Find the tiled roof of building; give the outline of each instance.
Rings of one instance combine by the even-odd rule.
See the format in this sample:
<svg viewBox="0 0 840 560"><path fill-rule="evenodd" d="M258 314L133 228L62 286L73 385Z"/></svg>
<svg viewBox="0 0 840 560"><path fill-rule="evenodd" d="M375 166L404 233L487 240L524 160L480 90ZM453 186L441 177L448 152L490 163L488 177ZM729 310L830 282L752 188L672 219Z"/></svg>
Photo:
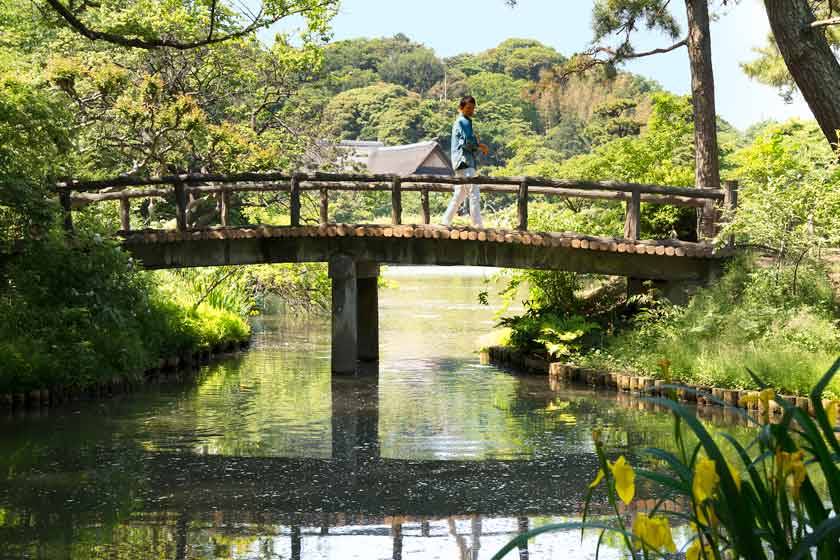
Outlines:
<svg viewBox="0 0 840 560"><path fill-rule="evenodd" d="M372 150L367 164L369 172L376 174L394 174L404 176L417 174L446 175L452 175L451 164L437 142L433 141L427 141L413 144L380 148Z"/></svg>

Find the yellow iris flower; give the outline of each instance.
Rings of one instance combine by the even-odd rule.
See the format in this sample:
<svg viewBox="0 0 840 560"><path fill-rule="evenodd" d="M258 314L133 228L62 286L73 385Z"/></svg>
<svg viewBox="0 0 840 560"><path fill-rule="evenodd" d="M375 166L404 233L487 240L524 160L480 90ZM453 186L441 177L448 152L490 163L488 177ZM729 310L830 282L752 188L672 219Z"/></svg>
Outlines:
<svg viewBox="0 0 840 560"><path fill-rule="evenodd" d="M759 401L759 394L755 393L753 394L749 394L742 397L738 400L738 405L741 407L746 407L746 405L756 403Z"/></svg>
<svg viewBox="0 0 840 560"><path fill-rule="evenodd" d="M635 473L631 466L627 463L623 455L613 463L607 463L615 481L615 485L616 491L619 497L625 504L629 505L633 498L635 493ZM603 469L599 469L595 479L590 483L589 487L593 489L599 485L605 476Z"/></svg>
<svg viewBox="0 0 840 560"><path fill-rule="evenodd" d="M791 453L779 451L777 453L777 460L779 463L783 478L787 480L790 476L794 496L798 497L800 489L807 475L804 463L804 450L800 450Z"/></svg>
<svg viewBox="0 0 840 560"><path fill-rule="evenodd" d="M707 525L716 523L716 518L713 507L705 502L713 497L719 486L720 478L716 470L715 462L709 458L699 457L695 465L695 470L692 482L692 491L696 506L695 513L699 522ZM740 473L727 462L727 467L738 491L741 487L741 480Z"/></svg>
<svg viewBox="0 0 840 560"><path fill-rule="evenodd" d="M620 456L615 462L609 465L611 471L615 480L615 485L616 491L620 498L625 504L629 505L633 498L635 493L635 473L633 469L626 461L624 456Z"/></svg>
<svg viewBox="0 0 840 560"><path fill-rule="evenodd" d="M672 553L676 552L676 547L674 543L670 526L666 518L662 516L649 517L643 513L638 513L634 519L633 528L633 533L641 542L643 547L659 551L667 551Z"/></svg>
<svg viewBox="0 0 840 560"><path fill-rule="evenodd" d="M697 461L692 483L692 489L695 501L699 505L711 498L720 480L715 468L715 462L709 459L701 457Z"/></svg>
<svg viewBox="0 0 840 560"><path fill-rule="evenodd" d="M838 407L840 407L840 401L832 400L828 405L825 410L831 427L835 428L837 424L838 411Z"/></svg>
<svg viewBox="0 0 840 560"><path fill-rule="evenodd" d="M696 539L686 551L686 560L711 560L715 558L712 548L707 545L701 545L700 539Z"/></svg>
<svg viewBox="0 0 840 560"><path fill-rule="evenodd" d="M759 393L759 397L761 401L764 405L766 407L770 400L774 400L776 395L773 389L768 388L763 390Z"/></svg>

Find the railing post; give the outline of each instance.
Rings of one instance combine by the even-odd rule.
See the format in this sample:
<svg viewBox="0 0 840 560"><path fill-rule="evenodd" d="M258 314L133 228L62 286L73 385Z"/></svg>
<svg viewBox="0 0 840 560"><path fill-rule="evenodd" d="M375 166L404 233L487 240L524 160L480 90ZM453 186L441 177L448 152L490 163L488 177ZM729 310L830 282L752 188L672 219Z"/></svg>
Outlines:
<svg viewBox="0 0 840 560"><path fill-rule="evenodd" d="M632 190L631 200L627 202L626 211L626 217L624 231L624 238L632 240L640 240L641 200L641 193L637 190Z"/></svg>
<svg viewBox="0 0 840 560"><path fill-rule="evenodd" d="M528 517L518 517L517 520L518 531L519 535L521 535L528 532L530 528L530 523ZM520 544L518 548L519 550L519 558L525 560L529 558L528 543L526 539L525 541Z"/></svg>
<svg viewBox="0 0 840 560"><path fill-rule="evenodd" d="M526 231L528 228L528 185L527 180L523 179L520 183L519 187L517 204L518 210L519 225L517 229L521 231Z"/></svg>
<svg viewBox="0 0 840 560"><path fill-rule="evenodd" d="M320 191L320 224L328 224L329 222L328 214L329 204L329 192L327 188L322 188Z"/></svg>
<svg viewBox="0 0 840 560"><path fill-rule="evenodd" d="M300 213L301 209L300 194L300 186L301 178L299 174L294 174L291 180L290 189L290 225L295 227L300 225Z"/></svg>
<svg viewBox="0 0 840 560"><path fill-rule="evenodd" d="M187 195L185 187L181 181L173 183L175 193L176 211L176 219L177 229L181 231L187 231Z"/></svg>
<svg viewBox="0 0 840 560"><path fill-rule="evenodd" d="M291 558L294 560L300 560L301 556L302 548L301 529L300 526L295 525L291 527Z"/></svg>
<svg viewBox="0 0 840 560"><path fill-rule="evenodd" d="M219 209L220 215L220 221L222 226L226 227L230 225L229 213L230 211L230 191L226 190L222 190L220 198L220 205Z"/></svg>
<svg viewBox="0 0 840 560"><path fill-rule="evenodd" d="M392 224L399 225L402 223L402 208L401 185L401 179L395 176L392 180Z"/></svg>
<svg viewBox="0 0 840 560"><path fill-rule="evenodd" d="M73 234L74 229L72 217L72 210L71 191L63 187L59 192L60 205L62 206L64 219L63 224L65 232L69 235Z"/></svg>
<svg viewBox="0 0 840 560"><path fill-rule="evenodd" d="M423 223L428 226L431 222L430 206L429 197L429 192L427 188L423 188L421 191L421 202L423 217Z"/></svg>
<svg viewBox="0 0 840 560"><path fill-rule="evenodd" d="M128 232L131 228L130 211L130 200L127 196L123 196L125 197L120 198L120 211L121 227L124 232Z"/></svg>
<svg viewBox="0 0 840 560"><path fill-rule="evenodd" d="M737 211L738 203L739 185L738 181L731 180L725 182L725 196L724 203L725 207L731 214L734 217L735 212ZM735 243L734 235L730 235L727 243L731 247L733 247Z"/></svg>

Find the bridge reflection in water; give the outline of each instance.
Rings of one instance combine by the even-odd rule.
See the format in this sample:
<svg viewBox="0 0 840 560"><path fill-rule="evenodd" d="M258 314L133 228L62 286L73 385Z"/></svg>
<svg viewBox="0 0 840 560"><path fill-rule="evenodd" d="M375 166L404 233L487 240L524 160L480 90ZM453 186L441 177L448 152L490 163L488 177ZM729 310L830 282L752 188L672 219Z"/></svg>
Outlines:
<svg viewBox="0 0 840 560"><path fill-rule="evenodd" d="M244 456L216 454L204 444L192 452L162 449L165 433L126 465L134 469L123 473L109 453L93 452L102 485L85 480L83 488L31 492L39 477L4 480L0 493L8 512L29 520L0 527L0 541L9 545L39 540L46 552L66 538L67 550L83 547L86 533L93 532L103 558L307 558L340 559L381 557L387 547L393 559L410 558L422 550L422 558L486 559L516 535L538 524L580 518L587 483L597 469L594 455L586 448L560 454L549 453L524 459L444 460L408 459L382 456L378 374L369 372L366 377L332 377L332 453L326 458ZM551 558L572 548L594 549L597 536L593 531L582 546L578 530L539 538L540 558ZM614 399L601 402L598 396L586 390L567 415L591 415ZM128 496L114 497L110 486L123 477L143 480ZM630 407L649 419L655 407L623 394L619 407ZM112 506L117 510L128 506L131 513L112 524L98 512ZM60 512L54 505L74 501L88 502L88 511ZM640 485L634 508L652 508L654 501ZM597 495L589 515L609 514L609 505ZM523 398L546 381L521 378ZM618 557L619 551L604 544L603 558ZM519 550L519 560L530 558L527 545ZM53 533L60 526L73 529L69 534ZM555 390L574 394L575 390L555 385ZM626 451L631 459L635 442Z"/></svg>
<svg viewBox="0 0 840 560"><path fill-rule="evenodd" d="M157 534L156 540L174 542L171 552L173 559L184 560L194 556L191 549L209 536L222 535L235 526L240 553L244 553L242 545L246 543L254 553L249 557L302 559L315 549L321 558L371 558L371 544L377 542L379 551L386 540L391 540L391 559L402 560L406 548L409 556L413 548L421 548L437 557L470 560L489 557L516 535L527 531L531 526L531 520L526 515L514 518L487 517L480 515L437 517L372 517L359 514L314 514L293 519L267 518L247 521L239 517L230 518L221 512L209 519L196 519L186 514L179 515L173 525L171 516L144 515L130 523L133 528L141 528ZM525 543L519 547L518 559L523 560L530 558L529 545Z"/></svg>

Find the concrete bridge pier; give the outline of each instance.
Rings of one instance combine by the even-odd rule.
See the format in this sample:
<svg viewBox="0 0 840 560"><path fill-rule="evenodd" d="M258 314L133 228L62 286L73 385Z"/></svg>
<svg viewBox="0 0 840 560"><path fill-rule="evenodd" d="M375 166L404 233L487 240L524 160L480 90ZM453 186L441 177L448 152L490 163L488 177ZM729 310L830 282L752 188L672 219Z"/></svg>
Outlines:
<svg viewBox="0 0 840 560"><path fill-rule="evenodd" d="M377 362L379 357L378 284L379 264L366 261L357 261L346 255L336 255L329 260L329 274L332 284L332 344L331 361L333 374L354 375L357 371L359 362Z"/></svg>
<svg viewBox="0 0 840 560"><path fill-rule="evenodd" d="M358 340L358 360L370 363L379 361L379 326L378 303L378 282L380 271L380 264L366 261L356 262L358 294L357 314Z"/></svg>

